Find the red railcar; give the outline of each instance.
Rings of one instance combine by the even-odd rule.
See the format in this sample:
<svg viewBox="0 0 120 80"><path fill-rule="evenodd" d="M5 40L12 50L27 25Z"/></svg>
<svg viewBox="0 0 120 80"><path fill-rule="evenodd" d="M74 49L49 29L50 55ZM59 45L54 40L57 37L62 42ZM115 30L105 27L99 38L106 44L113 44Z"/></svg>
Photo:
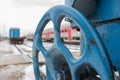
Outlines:
<svg viewBox="0 0 120 80"><path fill-rule="evenodd" d="M73 41L77 40L76 41L80 39L80 33L77 29L73 29L69 26L62 26L60 29L60 35L62 40L65 41L72 41L75 40ZM42 39L46 41L53 41L54 39L54 32L53 28L49 28L49 29L44 30L42 34Z"/></svg>

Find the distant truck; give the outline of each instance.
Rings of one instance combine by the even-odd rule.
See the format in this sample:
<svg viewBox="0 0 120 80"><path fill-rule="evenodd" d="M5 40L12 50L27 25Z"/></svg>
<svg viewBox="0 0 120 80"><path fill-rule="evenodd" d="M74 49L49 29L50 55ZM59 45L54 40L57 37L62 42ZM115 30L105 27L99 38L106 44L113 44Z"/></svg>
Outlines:
<svg viewBox="0 0 120 80"><path fill-rule="evenodd" d="M20 28L15 27L11 27L9 30L9 42L12 44L23 44L24 42L25 37L20 37Z"/></svg>

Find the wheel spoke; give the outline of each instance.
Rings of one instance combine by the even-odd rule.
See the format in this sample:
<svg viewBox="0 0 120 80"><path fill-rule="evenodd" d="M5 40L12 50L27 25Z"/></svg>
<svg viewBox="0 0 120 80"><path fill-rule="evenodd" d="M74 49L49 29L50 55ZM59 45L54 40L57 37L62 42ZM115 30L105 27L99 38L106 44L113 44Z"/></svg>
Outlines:
<svg viewBox="0 0 120 80"><path fill-rule="evenodd" d="M72 56L72 55L68 48L60 41L58 41L57 44L59 48L62 53L63 56L64 54L64 56L68 62L72 64L73 63L75 63L73 62L77 60Z"/></svg>
<svg viewBox="0 0 120 80"><path fill-rule="evenodd" d="M44 56L45 58L47 55L47 51L43 46L42 42L39 38L39 35L36 35L35 38L34 43L34 47L36 47L40 52L41 50L41 52Z"/></svg>
<svg viewBox="0 0 120 80"><path fill-rule="evenodd" d="M32 54L33 58L33 62L34 72L36 80L40 80L40 73L39 66L38 55L39 51L35 49L35 46L32 53L34 54Z"/></svg>

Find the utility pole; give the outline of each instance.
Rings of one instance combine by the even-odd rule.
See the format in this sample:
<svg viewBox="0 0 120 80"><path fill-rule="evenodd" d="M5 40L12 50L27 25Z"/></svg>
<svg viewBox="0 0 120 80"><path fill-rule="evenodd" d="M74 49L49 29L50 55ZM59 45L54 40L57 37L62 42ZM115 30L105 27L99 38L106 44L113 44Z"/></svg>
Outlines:
<svg viewBox="0 0 120 80"><path fill-rule="evenodd" d="M5 38L5 25L3 23L3 38Z"/></svg>

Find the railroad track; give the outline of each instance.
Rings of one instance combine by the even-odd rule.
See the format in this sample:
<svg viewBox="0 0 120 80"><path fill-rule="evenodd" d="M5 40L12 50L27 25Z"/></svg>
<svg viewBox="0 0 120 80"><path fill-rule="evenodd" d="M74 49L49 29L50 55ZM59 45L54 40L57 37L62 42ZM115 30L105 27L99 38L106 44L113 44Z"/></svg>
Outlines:
<svg viewBox="0 0 120 80"><path fill-rule="evenodd" d="M23 55L25 58L29 59L32 64L34 62L32 61L32 47L30 47L26 45L14 45L14 46L20 52L21 55ZM41 75L42 80L46 80L46 74L43 68L45 64L45 63L42 63L40 62L40 65L43 66L42 69L41 68L40 75ZM27 49L30 49L31 50L31 53ZM25 49L26 49L26 50Z"/></svg>
<svg viewBox="0 0 120 80"><path fill-rule="evenodd" d="M78 41L63 41L64 44L75 45L80 45L80 42ZM52 41L44 41L42 42L53 43L53 41Z"/></svg>
<svg viewBox="0 0 120 80"><path fill-rule="evenodd" d="M80 46L79 42L71 42L73 43L69 42L64 42L64 45L68 48L72 50L80 50ZM48 49L52 46L53 42L51 42L43 41L43 44L46 49ZM28 42L27 44L22 44L25 45L27 47L32 48L32 44L31 46ZM77 43L77 44L76 45L76 43Z"/></svg>
<svg viewBox="0 0 120 80"><path fill-rule="evenodd" d="M32 64L32 47L28 45L24 44L25 45L14 45L14 46L20 53L20 54L24 56L31 61ZM44 65L45 64L45 60L41 52L40 51L41 54L39 56L39 63L40 65Z"/></svg>
<svg viewBox="0 0 120 80"><path fill-rule="evenodd" d="M20 54L24 56L32 62L32 57L22 50L19 46L15 45L14 46L20 53ZM25 53L26 53L26 54L25 55Z"/></svg>
<svg viewBox="0 0 120 80"><path fill-rule="evenodd" d="M21 45L14 45L16 49L20 52L20 54L24 55L26 57L32 62L32 46L28 44L25 44ZM78 45L71 45L65 44L66 47L70 50L72 54L79 58L80 56L80 46ZM45 61L43 56L41 52L39 55L39 64L41 65L45 64ZM44 45L44 46L47 50L54 44L47 42L49 43L46 42L42 44Z"/></svg>
<svg viewBox="0 0 120 80"><path fill-rule="evenodd" d="M77 50L75 51L80 51L80 45L75 45L67 44L63 44L70 50L75 50L73 51ZM47 50L54 44L49 42L44 42L43 45Z"/></svg>

